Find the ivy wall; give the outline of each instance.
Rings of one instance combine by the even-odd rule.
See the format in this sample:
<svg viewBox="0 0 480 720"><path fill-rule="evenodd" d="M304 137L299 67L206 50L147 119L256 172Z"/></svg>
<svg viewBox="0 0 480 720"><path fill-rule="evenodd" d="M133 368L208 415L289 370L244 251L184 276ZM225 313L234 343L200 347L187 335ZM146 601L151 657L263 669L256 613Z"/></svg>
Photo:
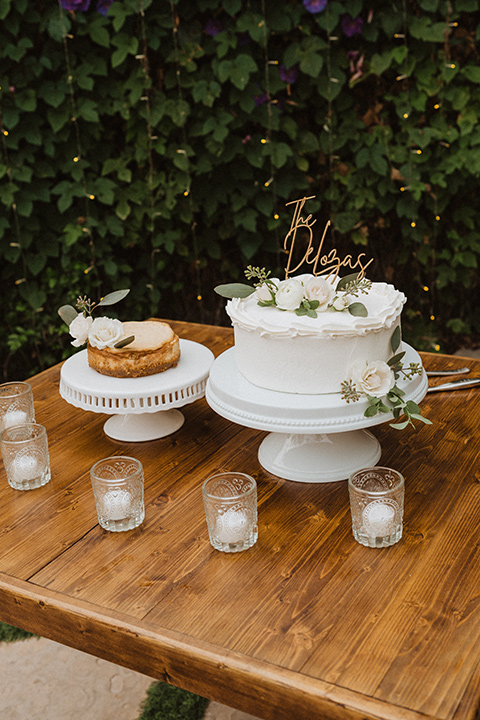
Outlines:
<svg viewBox="0 0 480 720"><path fill-rule="evenodd" d="M312 195L307 210L318 218L319 233L329 218L333 227L325 243L344 254L364 252L375 259L370 279L391 281L408 296L403 335L420 349L449 351L480 339L478 300L480 241L480 110L479 15L476 0L63 0L0 0L0 274L2 289L2 329L0 347L3 380L23 378L61 359L72 349L56 308L83 295L95 299L112 290L131 287L131 293L116 310L124 320L155 316L227 324L222 301L213 291L214 284L242 278L246 264L283 267L281 248L292 219L290 201Z"/></svg>

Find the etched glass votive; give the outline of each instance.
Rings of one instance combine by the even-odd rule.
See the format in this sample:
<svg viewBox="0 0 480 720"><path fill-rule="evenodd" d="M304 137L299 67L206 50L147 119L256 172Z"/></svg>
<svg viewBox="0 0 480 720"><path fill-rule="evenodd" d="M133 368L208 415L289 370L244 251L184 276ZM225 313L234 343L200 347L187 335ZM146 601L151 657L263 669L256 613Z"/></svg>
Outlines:
<svg viewBox="0 0 480 720"><path fill-rule="evenodd" d="M124 456L113 456L101 460L94 464L90 472L98 519L100 525L103 529L115 532L131 530L139 526L143 521L145 516L144 503L144 478L143 467L140 461L132 457Z"/></svg>
<svg viewBox="0 0 480 720"><path fill-rule="evenodd" d="M398 542L402 538L404 497L404 478L398 471L383 467L372 467L356 471L350 476L348 483L352 522L352 529L355 539L363 545L375 548L388 547Z"/></svg>
<svg viewBox="0 0 480 720"><path fill-rule="evenodd" d="M40 487L48 483L51 477L47 435L45 427L36 423L28 423L23 425L19 425L5 429L0 433L0 443L4 465L9 485L13 488L19 490L28 490Z"/></svg>
<svg viewBox="0 0 480 720"><path fill-rule="evenodd" d="M0 385L0 432L10 427L35 422L34 404L32 388L28 382L9 382Z"/></svg>
<svg viewBox="0 0 480 720"><path fill-rule="evenodd" d="M242 473L226 472L209 477L203 484L202 491L210 542L215 549L229 553L238 552L249 548L254 545L258 537L257 514L257 489L255 480L248 475Z"/></svg>

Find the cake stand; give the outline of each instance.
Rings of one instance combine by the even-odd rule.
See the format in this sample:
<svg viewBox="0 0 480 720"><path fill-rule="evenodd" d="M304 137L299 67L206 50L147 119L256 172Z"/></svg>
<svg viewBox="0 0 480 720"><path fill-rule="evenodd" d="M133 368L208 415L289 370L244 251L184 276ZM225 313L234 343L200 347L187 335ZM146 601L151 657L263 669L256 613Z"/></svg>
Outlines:
<svg viewBox="0 0 480 720"><path fill-rule="evenodd" d="M339 393L324 395L303 395L270 391L252 385L237 370L234 347L222 354L214 361L206 387L206 400L213 410L230 421L247 427L269 431L258 450L258 461L266 470L279 477L294 481L321 483L347 479L355 470L376 465L381 455L380 443L366 428L393 420L393 413L379 414L370 418L363 416L368 404L366 397L348 405ZM405 393L405 399L418 403L424 398L428 387L427 375L423 372L409 381L399 380L398 385ZM421 363L421 359L414 349L403 343L405 367L411 362Z"/></svg>
<svg viewBox="0 0 480 720"><path fill-rule="evenodd" d="M66 360L61 369L59 395L69 403L85 410L113 415L104 424L104 432L113 439L124 441L146 441L164 437L178 430L184 424L184 416L178 409L204 396L207 378L214 359L213 353L203 345L192 341L180 339L181 356L177 366L161 373L139 378L118 378L102 375L88 366L87 350L81 351Z"/></svg>

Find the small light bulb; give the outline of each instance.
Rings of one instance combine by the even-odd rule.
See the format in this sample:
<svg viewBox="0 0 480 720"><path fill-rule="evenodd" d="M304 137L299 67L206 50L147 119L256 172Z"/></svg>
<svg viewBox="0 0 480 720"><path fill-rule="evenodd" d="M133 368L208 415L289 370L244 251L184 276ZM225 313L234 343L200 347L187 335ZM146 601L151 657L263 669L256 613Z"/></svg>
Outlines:
<svg viewBox="0 0 480 720"><path fill-rule="evenodd" d="M197 301L201 301L202 299L202 295L197 295Z"/></svg>
<svg viewBox="0 0 480 720"><path fill-rule="evenodd" d="M416 222L414 221L411 222L411 227L414 228L416 227Z"/></svg>
<svg viewBox="0 0 480 720"><path fill-rule="evenodd" d="M438 110L440 108L440 104L438 103L437 102L434 106L434 109Z"/></svg>
<svg viewBox="0 0 480 720"><path fill-rule="evenodd" d="M431 321L434 321L435 320L435 316L433 315L431 315L430 318Z"/></svg>
<svg viewBox="0 0 480 720"><path fill-rule="evenodd" d="M408 113L404 113L403 116L404 119L406 119L410 116L409 115Z"/></svg>
<svg viewBox="0 0 480 720"><path fill-rule="evenodd" d="M279 219L279 215L276 213L275 212L274 219L277 220Z"/></svg>
<svg viewBox="0 0 480 720"><path fill-rule="evenodd" d="M435 219L438 221L440 221L441 217L440 219L440 215L436 215Z"/></svg>
<svg viewBox="0 0 480 720"><path fill-rule="evenodd" d="M96 197L92 194L90 194L89 197L90 200L94 200L95 198Z"/></svg>
<svg viewBox="0 0 480 720"><path fill-rule="evenodd" d="M439 349L441 349L439 344L436 344L435 347L435 349L437 352L441 350Z"/></svg>
<svg viewBox="0 0 480 720"><path fill-rule="evenodd" d="M426 293L427 292L429 291L429 287L425 285L424 287L423 285L423 289Z"/></svg>
<svg viewBox="0 0 480 720"><path fill-rule="evenodd" d="M74 161L75 163L79 161L79 157L77 156L76 155L73 159L73 163Z"/></svg>
<svg viewBox="0 0 480 720"><path fill-rule="evenodd" d="M267 142L268 141L264 138L262 138L260 142L263 144L266 144Z"/></svg>

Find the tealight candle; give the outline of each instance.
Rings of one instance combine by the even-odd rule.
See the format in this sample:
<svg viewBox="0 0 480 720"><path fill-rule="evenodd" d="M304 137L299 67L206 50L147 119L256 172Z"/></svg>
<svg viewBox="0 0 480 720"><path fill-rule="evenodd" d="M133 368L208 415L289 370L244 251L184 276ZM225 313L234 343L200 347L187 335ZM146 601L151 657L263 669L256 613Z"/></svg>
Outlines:
<svg viewBox="0 0 480 720"><path fill-rule="evenodd" d="M104 495L102 503L104 516L108 519L114 521L122 520L127 518L132 508L132 497L130 493L126 491L109 491Z"/></svg>
<svg viewBox="0 0 480 720"><path fill-rule="evenodd" d="M377 548L387 547L396 543L401 539L403 530L404 478L398 471L386 467L376 466L358 470L349 477L348 484L352 521L352 530L354 537L359 543L368 547Z"/></svg>
<svg viewBox="0 0 480 720"><path fill-rule="evenodd" d="M27 413L23 411L19 410L8 410L0 421L0 431L13 426L22 425L26 424L29 420Z"/></svg>
<svg viewBox="0 0 480 720"><path fill-rule="evenodd" d="M237 510L235 511L229 511L217 519L216 529L215 531L217 539L223 543L235 543L241 541L244 537L249 524L247 514L241 510Z"/></svg>
<svg viewBox="0 0 480 720"><path fill-rule="evenodd" d="M367 534L374 534L378 536L385 536L390 534L395 520L395 507L389 504L379 501L374 501L365 508L363 513L364 529Z"/></svg>
<svg viewBox="0 0 480 720"><path fill-rule="evenodd" d="M32 454L23 454L25 455L20 455L14 458L12 465L12 472L15 482L19 483L23 483L31 481L41 474L42 468L36 455Z"/></svg>

